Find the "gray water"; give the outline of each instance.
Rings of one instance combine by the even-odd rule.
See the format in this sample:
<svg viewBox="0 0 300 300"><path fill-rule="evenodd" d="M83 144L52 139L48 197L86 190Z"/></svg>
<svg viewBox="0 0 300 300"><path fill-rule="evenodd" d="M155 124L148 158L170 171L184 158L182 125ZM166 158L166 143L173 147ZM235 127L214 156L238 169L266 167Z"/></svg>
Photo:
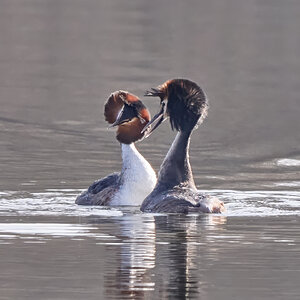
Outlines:
<svg viewBox="0 0 300 300"><path fill-rule="evenodd" d="M0 274L0 299L104 299L108 298L157 299L299 299L300 257L300 59L300 2L296 0L279 1L229 0L193 1L97 0L0 0ZM136 208L77 207L74 203L75 196L95 180L121 168L119 145L103 119L103 103L111 92L120 89L128 90L142 97L145 90L177 77L192 79L202 86L211 100L208 118L193 135L191 146L191 163L198 188L223 199L228 211L223 215L163 215L143 214ZM154 134L136 146L154 167L158 169L174 137L166 121ZM158 110L158 99L144 99L153 115Z"/></svg>

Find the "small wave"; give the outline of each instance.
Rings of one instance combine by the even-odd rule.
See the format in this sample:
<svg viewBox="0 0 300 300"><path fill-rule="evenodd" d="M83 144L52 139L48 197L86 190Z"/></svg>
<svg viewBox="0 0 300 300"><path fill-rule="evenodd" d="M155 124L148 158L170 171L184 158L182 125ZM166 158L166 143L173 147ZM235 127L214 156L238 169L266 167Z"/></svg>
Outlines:
<svg viewBox="0 0 300 300"><path fill-rule="evenodd" d="M289 215L300 215L300 192L296 191L248 191L226 190L210 190L204 192L207 194L214 195L224 202L227 209L226 216L266 216Z"/></svg>
<svg viewBox="0 0 300 300"><path fill-rule="evenodd" d="M116 236L105 233L99 233L97 228L92 225L76 224L52 223L0 223L0 239L5 240L10 240L18 238L29 241L30 243L38 241L46 241L48 236L55 237L68 237L75 238L92 237L96 239L105 242L113 241L114 242L119 240Z"/></svg>
<svg viewBox="0 0 300 300"><path fill-rule="evenodd" d="M115 217L122 216L123 212L117 208L113 208L97 206L79 206L75 204L75 199L79 192L78 190L54 190L50 191L33 193L23 192L5 191L0 194L1 204L0 211L0 215L19 216L17 215L32 216L37 215L58 216L62 215L69 216L100 216Z"/></svg>
<svg viewBox="0 0 300 300"><path fill-rule="evenodd" d="M74 224L66 224L44 223L0 223L0 232L9 233L29 235L45 235L68 236L78 236L85 235L94 227ZM5 237L2 234L1 237Z"/></svg>
<svg viewBox="0 0 300 300"><path fill-rule="evenodd" d="M296 159L288 159L284 158L286 159L280 159L276 161L276 163L278 166L295 167L300 166L300 160Z"/></svg>
<svg viewBox="0 0 300 300"><path fill-rule="evenodd" d="M291 181L287 182L276 182L275 181L274 186L279 186L294 187L300 187L300 181Z"/></svg>

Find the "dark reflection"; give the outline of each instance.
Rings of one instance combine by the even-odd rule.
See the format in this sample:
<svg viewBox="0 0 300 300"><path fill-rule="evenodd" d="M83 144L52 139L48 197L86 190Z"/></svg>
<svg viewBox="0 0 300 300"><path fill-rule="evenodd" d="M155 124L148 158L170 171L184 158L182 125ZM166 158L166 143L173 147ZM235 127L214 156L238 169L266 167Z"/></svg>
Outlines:
<svg viewBox="0 0 300 300"><path fill-rule="evenodd" d="M159 237L157 242L162 241L163 245L157 245L156 258L156 282L159 286L162 279L164 282L163 289L160 290L158 296L160 299L163 295L167 295L171 299L185 299L202 294L202 286L205 285L205 279L201 278L201 262L206 257L202 257L199 248L202 244L207 244L207 238L206 234L201 234L202 231L206 231L207 227L211 227L217 230L222 229L218 226L226 223L226 217L200 215L198 216L188 216L171 215L167 216L161 216L155 217L156 233Z"/></svg>
<svg viewBox="0 0 300 300"><path fill-rule="evenodd" d="M213 230L220 231L226 223L226 217L216 216L189 216L171 215L167 216L139 215L122 217L118 223L112 222L109 226L117 226L120 233L119 240L113 245L108 245L107 252L108 257L105 270L110 270L105 273L104 284L107 297L141 299L146 298L151 294L156 299L161 299L167 297L171 299L185 299L202 294L202 287L206 285L205 278L202 278L201 265L205 257L201 257L201 247L205 246L207 252L209 237L205 234L201 234L202 231ZM218 254L212 243L213 260L218 260Z"/></svg>
<svg viewBox="0 0 300 300"><path fill-rule="evenodd" d="M156 228L163 236L166 235L166 245L157 252L157 263L160 265L169 266L169 268L161 274L166 274L165 281L166 279L164 290L161 295L167 293L171 298L177 297L184 300L188 292L194 292L197 287L192 282L188 282L188 274L189 264L187 259L188 251L188 228L194 225L185 222L179 217L174 221L175 216L170 216L168 217L155 217L156 224Z"/></svg>

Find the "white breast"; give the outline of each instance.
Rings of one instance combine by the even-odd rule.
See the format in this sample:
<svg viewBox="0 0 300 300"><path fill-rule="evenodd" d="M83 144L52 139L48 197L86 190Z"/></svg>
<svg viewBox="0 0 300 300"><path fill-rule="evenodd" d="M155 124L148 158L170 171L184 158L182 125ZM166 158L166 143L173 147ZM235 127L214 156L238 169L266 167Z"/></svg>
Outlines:
<svg viewBox="0 0 300 300"><path fill-rule="evenodd" d="M128 145L126 144L122 144L122 157L123 163L121 175L121 185L118 193L114 197L111 202L111 205L125 205L140 206L145 198L148 196L155 186L157 180L156 175L153 169L146 159L140 154L133 144Z"/></svg>

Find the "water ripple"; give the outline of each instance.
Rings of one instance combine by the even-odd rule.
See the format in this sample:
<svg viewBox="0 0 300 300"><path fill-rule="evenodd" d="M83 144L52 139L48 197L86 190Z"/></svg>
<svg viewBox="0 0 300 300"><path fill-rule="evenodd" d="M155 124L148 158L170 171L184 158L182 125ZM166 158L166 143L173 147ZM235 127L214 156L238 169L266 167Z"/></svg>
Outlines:
<svg viewBox="0 0 300 300"><path fill-rule="evenodd" d="M278 159L276 163L278 166L291 167L295 167L300 166L300 160L298 159L280 159L279 160Z"/></svg>
<svg viewBox="0 0 300 300"><path fill-rule="evenodd" d="M0 215L7 215L12 216L21 215L30 216L39 215L58 216L62 215L69 216L110 216L108 217L122 216L123 212L116 208L112 208L97 206L79 206L74 203L76 197L80 191L78 190L53 190L55 189L42 192L29 193L24 191L25 192L5 191L0 194L1 205L0 210Z"/></svg>
<svg viewBox="0 0 300 300"><path fill-rule="evenodd" d="M208 191L204 191L208 194L211 194L216 196L220 199L224 201L227 208L226 216L265 216L288 215L300 215L300 192L296 191L248 191L226 190L212 190Z"/></svg>
<svg viewBox="0 0 300 300"><path fill-rule="evenodd" d="M27 192L5 191L0 193L1 206L0 209L0 215L11 216L18 216L22 215L27 216L41 215L56 216L64 215L67 216L101 216L116 217L123 216L129 208L92 206L77 206L74 201L80 190L74 189L49 189L42 192L37 192L31 193ZM296 191L248 191L226 190L206 190L205 193L216 196L225 202L227 209L226 216L264 216L287 215L300 215L300 192ZM131 208L128 212L139 213L139 208Z"/></svg>

